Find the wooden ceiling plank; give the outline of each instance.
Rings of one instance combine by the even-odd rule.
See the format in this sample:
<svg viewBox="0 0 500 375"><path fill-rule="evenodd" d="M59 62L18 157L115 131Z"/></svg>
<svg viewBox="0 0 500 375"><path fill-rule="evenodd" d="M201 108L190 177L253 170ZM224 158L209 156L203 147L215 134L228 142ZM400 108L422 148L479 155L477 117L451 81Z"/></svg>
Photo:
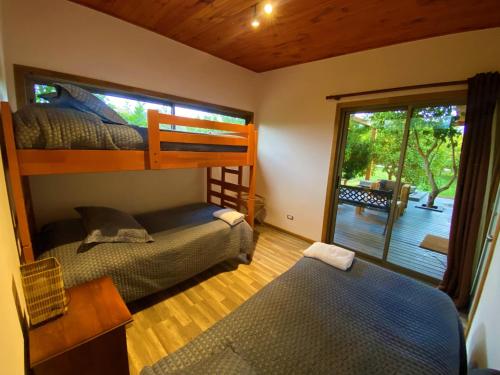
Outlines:
<svg viewBox="0 0 500 375"><path fill-rule="evenodd" d="M259 1L253 0L70 0L129 22L254 71L259 72L399 43L454 33L500 26L499 0L329 0L273 0L275 10L270 18L262 16L261 26L256 30L251 27L252 7Z"/></svg>

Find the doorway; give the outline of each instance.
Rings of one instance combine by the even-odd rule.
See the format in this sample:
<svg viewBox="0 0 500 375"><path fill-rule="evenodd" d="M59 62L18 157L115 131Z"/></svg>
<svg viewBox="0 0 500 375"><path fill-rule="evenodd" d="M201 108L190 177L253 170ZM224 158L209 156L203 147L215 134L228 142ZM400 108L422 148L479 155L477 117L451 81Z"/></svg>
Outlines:
<svg viewBox="0 0 500 375"><path fill-rule="evenodd" d="M387 267L436 283L442 279L446 266L449 235L451 224L465 118L465 100L462 96L454 98L434 99L427 101L421 97L414 102L408 100L390 105L365 105L341 108L338 139L336 145L337 156L332 180L329 242L356 251L357 255L373 260Z"/></svg>

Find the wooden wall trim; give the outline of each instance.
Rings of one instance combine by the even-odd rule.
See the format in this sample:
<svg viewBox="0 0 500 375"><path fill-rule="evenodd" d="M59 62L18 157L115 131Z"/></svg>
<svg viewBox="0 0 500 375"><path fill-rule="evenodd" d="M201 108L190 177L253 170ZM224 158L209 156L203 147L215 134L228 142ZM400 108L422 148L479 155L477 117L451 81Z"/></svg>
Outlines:
<svg viewBox="0 0 500 375"><path fill-rule="evenodd" d="M332 141L331 154L329 164L329 166L326 195L324 208L322 232L321 241L325 243L329 243L330 231L331 217L333 205L333 194L335 185L334 178L336 172L335 167L336 160L337 160L339 137L341 126L341 117L343 114L338 105L335 114L334 127Z"/></svg>
<svg viewBox="0 0 500 375"><path fill-rule="evenodd" d="M387 88L370 90L364 91L334 94L326 96L326 100L339 100L343 98L356 96L360 96L378 94L395 92L400 91L407 91L419 89L434 88L439 87L454 86L465 85L468 83L467 80L459 80L457 81L451 81L422 84L403 86Z"/></svg>
<svg viewBox="0 0 500 375"><path fill-rule="evenodd" d="M468 316L468 323L466 329L465 335L467 339L467 337L474 320L482 295L484 288L485 283L489 273L490 269L491 262L495 251L496 244L498 240L500 231L500 220L498 220L488 256L486 260L483 273L481 276L476 294L474 296Z"/></svg>
<svg viewBox="0 0 500 375"><path fill-rule="evenodd" d="M313 244L311 243L317 242L309 238L287 230L283 228L267 222L264 222L264 225L274 229L278 231L282 232L295 237L304 241Z"/></svg>
<svg viewBox="0 0 500 375"><path fill-rule="evenodd" d="M66 73L22 65L14 64L14 75L17 107L30 103L33 99L30 92L33 81L41 81L46 83L61 82L72 82L77 83L85 88L94 88L103 94L107 94L119 93L121 96L136 99L148 100L170 105L176 104L199 110L210 111L225 115L243 118L249 123L253 122L254 118L253 112L220 105L187 98L121 84L113 82L102 80Z"/></svg>

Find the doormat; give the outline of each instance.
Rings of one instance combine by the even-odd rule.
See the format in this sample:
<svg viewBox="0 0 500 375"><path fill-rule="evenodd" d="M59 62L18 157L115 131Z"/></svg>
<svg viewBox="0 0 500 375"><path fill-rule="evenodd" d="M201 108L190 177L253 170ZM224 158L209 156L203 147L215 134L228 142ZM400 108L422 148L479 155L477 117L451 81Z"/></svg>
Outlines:
<svg viewBox="0 0 500 375"><path fill-rule="evenodd" d="M422 248L433 251L443 254L448 254L449 240L446 238L429 234L425 236L425 237L419 246Z"/></svg>

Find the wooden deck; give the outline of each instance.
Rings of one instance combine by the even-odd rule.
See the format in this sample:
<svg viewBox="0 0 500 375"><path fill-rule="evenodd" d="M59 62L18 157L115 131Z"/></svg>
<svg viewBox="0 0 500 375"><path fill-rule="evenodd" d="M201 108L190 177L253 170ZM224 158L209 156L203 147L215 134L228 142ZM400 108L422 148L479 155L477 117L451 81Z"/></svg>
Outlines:
<svg viewBox="0 0 500 375"><path fill-rule="evenodd" d="M446 267L447 259L446 255L418 247L427 234L431 234L447 238L449 234L453 205L453 201L449 199L437 199L437 205L444 207L444 212L439 212L421 209L414 207L419 203L410 201L404 215L397 220L394 224L388 255L389 262L440 280L443 276ZM345 204L339 205L335 231L334 242L369 255L382 259L385 239L383 232L385 223L387 219L387 213L366 209L361 214L357 214L355 207Z"/></svg>

